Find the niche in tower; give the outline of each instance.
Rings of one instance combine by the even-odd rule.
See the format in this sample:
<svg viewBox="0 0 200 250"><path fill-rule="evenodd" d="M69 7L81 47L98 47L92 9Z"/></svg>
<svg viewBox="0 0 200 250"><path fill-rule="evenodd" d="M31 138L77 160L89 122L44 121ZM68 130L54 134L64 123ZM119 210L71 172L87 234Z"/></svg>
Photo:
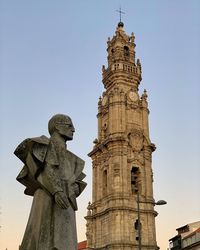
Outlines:
<svg viewBox="0 0 200 250"><path fill-rule="evenodd" d="M102 182L103 186L102 184L103 187L103 196L107 195L107 172L106 168L103 172L103 179L102 177L103 183Z"/></svg>

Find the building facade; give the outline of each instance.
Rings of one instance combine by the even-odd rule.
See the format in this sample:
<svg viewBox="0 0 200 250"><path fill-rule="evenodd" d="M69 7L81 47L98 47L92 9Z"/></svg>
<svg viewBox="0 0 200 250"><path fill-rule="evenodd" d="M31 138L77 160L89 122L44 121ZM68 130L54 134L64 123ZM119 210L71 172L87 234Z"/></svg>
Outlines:
<svg viewBox="0 0 200 250"><path fill-rule="evenodd" d="M182 249L187 250L200 250L200 226L199 228L195 230L195 231L188 235L183 238L182 243Z"/></svg>
<svg viewBox="0 0 200 250"><path fill-rule="evenodd" d="M181 227L176 229L176 230L178 234L169 240L170 248L168 249L173 250L183 250L181 249L188 250L200 250L200 221L198 221L196 222L190 223Z"/></svg>
<svg viewBox="0 0 200 250"><path fill-rule="evenodd" d="M124 24L120 22L112 39L108 38L107 45L108 59L108 67L102 66L102 80L105 90L99 100L97 117L98 121L98 135L94 142L94 146L92 150L89 154L92 160L93 181L92 194L92 203L88 205L86 237L87 235L87 248L99 250L107 249L118 250L137 250L139 242L142 250L153 250L157 249L155 226L155 219L156 213L154 209L153 186L152 157L152 153L155 149L155 145L150 141L148 118L149 114L146 89L141 96L139 93L139 86L142 79L142 70L140 60L136 59L135 50L135 38L133 33L129 37L124 30ZM138 215L140 218L140 232L138 224ZM138 211L138 204L141 209Z"/></svg>

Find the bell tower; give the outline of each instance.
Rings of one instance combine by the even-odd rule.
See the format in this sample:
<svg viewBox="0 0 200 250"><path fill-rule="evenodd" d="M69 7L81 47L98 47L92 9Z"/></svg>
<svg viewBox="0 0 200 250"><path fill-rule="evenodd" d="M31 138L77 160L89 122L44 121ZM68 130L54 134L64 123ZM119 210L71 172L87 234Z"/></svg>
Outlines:
<svg viewBox="0 0 200 250"><path fill-rule="evenodd" d="M103 82L105 90L99 99L98 106L98 135L94 142L94 146L92 150L89 154L92 160L93 183L92 192L92 202L88 206L88 212L86 217L87 223L87 229L86 233L87 239L88 249L137 250L140 244L140 249L145 250L153 250L157 249L155 226L155 219L156 213L154 209L155 202L153 196L153 178L151 158L152 153L155 149L155 145L151 141L149 135L148 115L149 115L146 89L141 96L138 92L139 86L142 79L142 70L140 61L135 56L135 38L133 33L129 37L125 32L123 23L119 21L115 34L112 39L108 38L107 45L108 59L108 67L102 66L102 72ZM139 228L138 218L140 222L140 231Z"/></svg>

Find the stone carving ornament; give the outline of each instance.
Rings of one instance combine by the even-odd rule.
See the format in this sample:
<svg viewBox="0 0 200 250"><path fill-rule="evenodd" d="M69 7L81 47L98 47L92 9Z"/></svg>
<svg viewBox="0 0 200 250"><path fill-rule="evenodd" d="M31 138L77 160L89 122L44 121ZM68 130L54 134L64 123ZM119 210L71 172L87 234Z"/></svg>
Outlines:
<svg viewBox="0 0 200 250"><path fill-rule="evenodd" d="M141 151L143 147L144 139L142 131L138 130L134 129L136 130L132 130L129 134L128 136L129 140L129 143L132 148L133 151L139 152Z"/></svg>
<svg viewBox="0 0 200 250"><path fill-rule="evenodd" d="M33 202L28 222L20 248L20 250L77 250L77 238L75 216L75 212L77 209L76 197L79 196L86 186L84 181L85 175L82 171L84 166L84 161L74 154L66 149L66 141L73 139L73 134L75 130L70 117L61 114L57 114L50 119L48 126L49 128L50 138L43 136L35 138L30 138L23 141L16 149L14 153L25 165L16 179L26 187L25 194L33 196Z"/></svg>
<svg viewBox="0 0 200 250"><path fill-rule="evenodd" d="M129 100L133 102L137 102L139 98L137 93L135 93L137 92L132 90L128 92L128 96Z"/></svg>
<svg viewBox="0 0 200 250"><path fill-rule="evenodd" d="M107 94L106 96L105 94L102 100L102 105L105 106L107 104L108 100Z"/></svg>
<svg viewBox="0 0 200 250"><path fill-rule="evenodd" d="M133 129L128 135L128 137L130 148L130 156L129 161L133 162L137 164L137 163L144 164L144 156L142 150L144 146L144 137L142 131L137 129Z"/></svg>

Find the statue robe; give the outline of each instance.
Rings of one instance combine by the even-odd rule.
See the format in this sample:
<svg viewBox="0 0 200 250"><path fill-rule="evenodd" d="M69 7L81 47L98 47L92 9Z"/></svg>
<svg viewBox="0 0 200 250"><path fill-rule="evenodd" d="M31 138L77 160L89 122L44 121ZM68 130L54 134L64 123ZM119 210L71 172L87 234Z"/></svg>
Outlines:
<svg viewBox="0 0 200 250"><path fill-rule="evenodd" d="M82 172L84 165L84 161L69 151L61 147L43 135L42 137L27 139L20 144L15 151L16 156L21 159L25 165L17 177L17 180L21 183L26 186L25 194L34 196L32 206L24 236L19 250L77 250L77 239L75 215L75 211L77 208L76 197L82 192L86 185L86 183L82 181L86 175ZM70 206L66 209L62 209L55 203L54 194L62 190L67 195Z"/></svg>

